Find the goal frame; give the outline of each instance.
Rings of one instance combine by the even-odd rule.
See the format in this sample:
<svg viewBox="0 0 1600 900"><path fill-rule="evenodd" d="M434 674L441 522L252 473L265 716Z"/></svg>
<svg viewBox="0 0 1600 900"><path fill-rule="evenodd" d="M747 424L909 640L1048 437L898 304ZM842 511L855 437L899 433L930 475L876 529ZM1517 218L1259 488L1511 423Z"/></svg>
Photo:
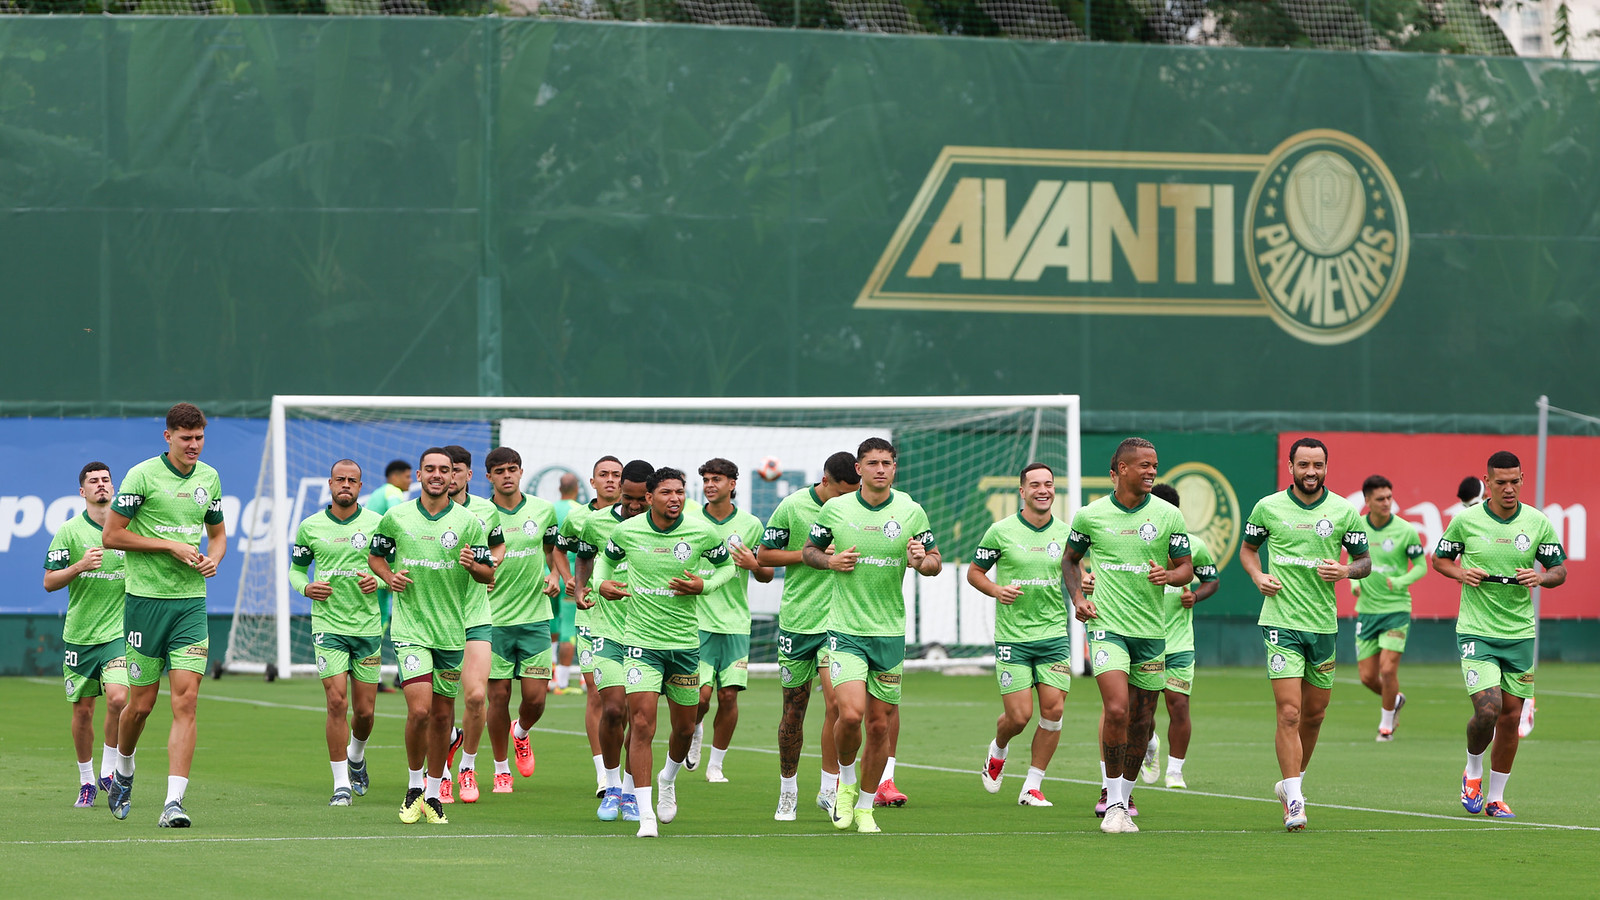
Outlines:
<svg viewBox="0 0 1600 900"><path fill-rule="evenodd" d="M1029 457L1033 458L1043 408L1057 408L1066 411L1068 472L1066 478L1068 520L1080 506L1082 483L1081 429L1080 425L1081 397L1075 394L839 397L546 397L307 395L273 395L271 402L268 433L273 485L288 484L287 415L292 410L343 409L414 409L467 411L486 408L509 412L523 409L534 411L657 410L675 411L756 409L777 411L823 409L876 410L940 409L1035 408L1035 429ZM275 657L278 677L292 677L291 643L292 595L286 573L274 579ZM273 564L277 573L289 572L293 533L296 523L274 517ZM1072 657L1076 668L1085 648L1082 626L1071 618ZM227 662L229 671L259 672L267 668L264 663ZM964 660L972 664L993 665L991 655ZM245 569L236 596L243 597L249 569ZM229 651L234 641L230 626Z"/></svg>

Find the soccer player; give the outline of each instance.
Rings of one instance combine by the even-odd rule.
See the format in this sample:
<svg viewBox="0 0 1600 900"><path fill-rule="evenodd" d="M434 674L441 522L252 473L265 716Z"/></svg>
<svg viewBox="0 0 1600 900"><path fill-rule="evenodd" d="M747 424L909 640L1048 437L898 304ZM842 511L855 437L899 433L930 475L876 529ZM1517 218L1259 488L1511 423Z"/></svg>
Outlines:
<svg viewBox="0 0 1600 900"><path fill-rule="evenodd" d="M552 602L555 614L551 620L551 638L555 655L554 675L549 689L559 695L569 693L575 657L576 609L573 594L566 589L570 577L563 577L558 586L560 590ZM558 536L560 527L571 512L580 506L577 500L579 485L578 477L573 472L563 472L558 481L559 498L554 505ZM572 559L568 559L568 572L570 576Z"/></svg>
<svg viewBox="0 0 1600 900"><path fill-rule="evenodd" d="M364 795L370 782L363 753L373 727L379 674L382 627L381 612L375 595L379 584L369 562L370 540L383 516L357 504L362 484L361 468L351 459L341 459L330 468L330 506L300 522L295 538L289 579L292 588L312 601L312 633L318 671L324 686L327 712L325 731L334 783L330 806L349 807L353 794ZM314 566L317 581L311 581L309 570Z"/></svg>
<svg viewBox="0 0 1600 900"><path fill-rule="evenodd" d="M67 587L69 601L61 638L65 647L63 673L68 701L72 704L71 731L78 761L80 789L75 807L92 807L100 789L109 791L117 757L116 743L120 718L129 694L123 625L125 600L124 552L102 548L102 533L115 491L108 465L90 461L79 471L80 495L86 500L86 511L63 524L54 535L46 555L43 587L48 593ZM104 742L98 780L92 763L96 698L103 693L107 700L103 726Z"/></svg>
<svg viewBox="0 0 1600 900"><path fill-rule="evenodd" d="M576 603L580 597L579 562L580 539L588 516L600 512L606 512L619 500L622 468L620 460L608 455L596 462L592 469L590 483L595 492L595 498L587 504L569 507L563 519L561 504L556 506L560 527L561 546L568 552L570 570L575 574L567 593L574 601L575 611L574 626L575 656L586 694L585 727L590 745L597 783L596 796L604 799L606 787L605 766L600 740L601 702L593 680L596 660L592 639L593 604L583 606ZM585 574L581 587L587 587Z"/></svg>
<svg viewBox="0 0 1600 900"><path fill-rule="evenodd" d="M168 451L130 469L107 517L102 538L105 549L124 551L127 594L124 619L130 697L119 722L118 757L109 800L114 817L124 820L130 811L135 749L158 696L161 673L167 669L173 718L167 743L169 766L167 797L158 823L161 827L189 827L192 823L183 803L196 741L196 704L208 653L205 580L214 576L227 547L218 472L199 458L204 447L206 419L200 408L181 402L169 410L163 435ZM207 554L199 551L202 532L207 538Z"/></svg>
<svg viewBox="0 0 1600 900"><path fill-rule="evenodd" d="M1023 731L1033 715L1033 693L1037 691L1040 717L1032 742L1030 764L1017 803L1022 806L1052 807L1041 790L1045 771L1059 743L1066 696L1070 689L1071 651L1067 617L1061 591L1060 562L1070 531L1068 524L1054 518L1052 510L1056 495L1052 469L1042 462L1032 462L1019 473L1020 512L990 526L980 540L966 574L969 585L995 600L995 667L1003 706L981 775L984 788L992 794L1000 790L1009 742Z"/></svg>
<svg viewBox="0 0 1600 900"><path fill-rule="evenodd" d="M536 767L529 732L544 712L552 658L550 638L551 599L557 596L566 571L553 504L543 499L523 494L520 488L523 472L521 454L507 446L492 449L485 459L505 548L490 596L493 619L492 650L488 689L488 722L494 759L493 793L512 793L513 784L507 752L508 739L514 749L518 771L522 777L531 777ZM521 703L514 723L509 712L512 679L519 679ZM467 800L463 776L463 800Z"/></svg>
<svg viewBox="0 0 1600 900"><path fill-rule="evenodd" d="M1198 535L1190 534L1189 539L1194 581L1186 585L1167 585L1163 596L1166 624L1164 698L1169 720L1168 737L1168 761L1164 785L1169 788L1187 788L1183 770L1192 733L1188 704L1194 678L1194 651L1193 606L1214 595L1220 584L1216 565L1208 547ZM1159 772L1159 741L1152 732L1141 774L1145 783L1154 783ZM1176 507L1181 504L1176 488L1164 483L1153 486L1152 494Z"/></svg>
<svg viewBox="0 0 1600 900"><path fill-rule="evenodd" d="M413 470L410 463L402 459L393 459L385 467L385 483L371 493L365 508L381 516L389 509L404 502L413 481ZM380 583L377 594L385 636L382 649L386 657L393 661L393 647L387 636L392 614L392 593ZM399 687L400 676L397 671L393 686L380 682L378 690L383 693L393 693Z"/></svg>
<svg viewBox="0 0 1600 900"><path fill-rule="evenodd" d="M1284 825L1288 831L1304 830L1307 820L1302 785L1328 704L1334 679L1337 624L1334 585L1339 579L1364 579L1371 571L1367 536L1355 507L1325 487L1329 450L1319 439L1300 438L1291 445L1288 460L1292 485L1257 502L1246 524L1240 552L1241 564L1264 599L1258 622L1262 629L1276 711L1275 747L1283 778L1273 789L1284 808ZM1265 546L1272 571L1263 571L1261 547ZM1349 555L1349 564L1339 563L1341 546Z"/></svg>
<svg viewBox="0 0 1600 900"><path fill-rule="evenodd" d="M1126 803L1153 730L1154 709L1165 682L1165 610L1163 595L1166 585L1186 585L1193 576L1190 543L1182 515L1167 502L1150 496L1159 466L1156 450L1148 440L1135 437L1122 440L1109 461L1115 492L1080 509L1074 517L1060 566L1066 594L1072 599L1076 617L1088 629L1092 667L1103 704L1100 738L1106 769L1107 805L1100 829L1105 833L1137 833ZM1093 600L1083 593L1081 562L1093 550L1097 577Z"/></svg>
<svg viewBox="0 0 1600 900"><path fill-rule="evenodd" d="M424 450L417 469L422 496L386 512L373 536L369 549L371 571L396 594L392 633L400 663L407 709L404 739L408 765L408 786L399 814L402 824L414 824L425 818L431 824L447 824L440 795L455 715L455 699L461 692L461 670L469 624L475 614L476 595L468 585L492 583L494 562L489 545L503 542L500 533L485 533L479 518L449 498L453 457L441 447Z"/></svg>
<svg viewBox="0 0 1600 900"><path fill-rule="evenodd" d="M704 593L695 607L699 624L699 666L700 694L695 727L686 763L692 771L699 763L704 721L715 691L718 711L714 719L712 749L705 779L712 783L727 783L722 766L738 721L738 693L748 688L748 664L751 620L748 597L748 580L753 575L760 583L769 583L775 575L774 569L760 564L753 548L758 547L764 528L759 518L734 506L739 472L736 464L724 458L712 458L699 467L706 502L700 513L723 541L731 560L740 571L719 590Z"/></svg>
<svg viewBox="0 0 1600 900"><path fill-rule="evenodd" d="M618 524L612 531L595 575L604 587L624 559L629 565L624 593L629 599L623 642L627 649L626 693L631 727L628 762L635 781L639 807L638 837L656 837L659 822L670 823L677 814L675 780L687 755L699 698L698 622L695 609L700 597L726 584L736 572L721 538L702 517L683 515L687 481L681 470L663 466L648 478L649 508L646 513ZM659 775L660 791L656 805L651 798L652 741L657 727L658 699L663 692L667 697L671 731L668 743L668 759ZM714 568L714 574L705 580L694 570L702 558Z"/></svg>
<svg viewBox="0 0 1600 900"><path fill-rule="evenodd" d="M467 589L473 602L467 621L466 641L461 674L462 697L464 705L461 729L452 732L441 792L442 803L455 802L448 775L457 751L463 753L458 773L461 801L468 803L476 802L480 795L475 773L475 759L486 718L486 704L493 640L492 612L488 594L494 583L492 579L487 585L468 584ZM501 534L494 502L469 494L473 471L471 452L459 445L447 445L445 449L452 461L450 494L452 501L465 507L478 518L485 534ZM498 566L505 554L505 544L491 544L494 565Z"/></svg>
<svg viewBox="0 0 1600 900"><path fill-rule="evenodd" d="M758 556L762 565L785 568L778 624L778 651L783 701L778 732L780 795L775 820L795 821L798 798L797 772L804 741L804 721L810 699L812 675L819 677L825 706L821 737L821 781L816 804L825 811L832 809L839 778L834 728L837 717L837 706L827 663L827 619L834 587L828 572L814 569L802 560L803 547L826 501L857 490L861 481L852 452L840 451L826 459L822 480L805 490L793 492L781 501L767 522Z"/></svg>
<svg viewBox="0 0 1600 900"><path fill-rule="evenodd" d="M1566 581L1565 552L1558 535L1543 513L1519 502L1523 476L1518 457L1502 450L1488 458L1485 482L1486 501L1464 511L1449 523L1435 550L1433 569L1462 584L1457 630L1463 676L1474 711L1467 727L1467 763L1462 782L1461 802L1468 812L1503 818L1515 818L1503 796L1520 740L1518 725L1524 703L1533 697L1536 625L1530 588L1557 588ZM1483 755L1492 746L1487 797L1482 790Z"/></svg>
<svg viewBox="0 0 1600 900"><path fill-rule="evenodd" d="M633 460L620 468L618 487L620 500L608 510L595 510L586 516L577 544L578 606L591 609L590 632L593 683L601 705L598 729L605 788L596 814L602 821L640 821L640 814L633 773L622 771L628 715L624 667L628 662L623 643L629 607L626 586L622 581L594 579L595 559L598 550L608 544L612 531L622 522L635 517L649 509L648 483L655 469L644 460ZM612 576L622 576L629 566L625 560L613 567ZM601 471L604 458L595 468Z"/></svg>
<svg viewBox="0 0 1600 900"><path fill-rule="evenodd" d="M876 785L882 781L891 729L891 711L900 704L905 640L905 617L902 584L907 566L926 576L938 575L943 565L925 510L907 495L893 490L898 455L889 440L873 437L862 442L856 454L861 489L826 502L802 552L805 563L816 569L830 570L834 591L828 622L830 671L839 712L834 731L840 769L840 787L829 817L840 831L855 825L859 833L879 833L873 812L875 795L858 788L856 766L865 733L866 752L861 754L861 783Z"/></svg>
<svg viewBox="0 0 1600 900"><path fill-rule="evenodd" d="M1382 475L1371 475L1361 486L1367 506L1366 529L1373 573L1365 580L1350 583L1357 596L1355 632L1359 673L1362 684L1381 697L1381 716L1376 741L1392 741L1398 713L1405 703L1405 695L1399 690L1398 666L1405 649L1411 618L1410 586L1426 575L1423 545L1414 526L1393 513L1393 490L1391 482Z"/></svg>

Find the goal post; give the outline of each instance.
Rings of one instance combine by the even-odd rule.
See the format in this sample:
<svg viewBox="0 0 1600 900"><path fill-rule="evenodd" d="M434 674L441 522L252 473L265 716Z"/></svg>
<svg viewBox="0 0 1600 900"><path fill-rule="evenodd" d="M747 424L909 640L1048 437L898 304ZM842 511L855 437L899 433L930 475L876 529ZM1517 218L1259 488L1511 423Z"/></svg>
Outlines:
<svg viewBox="0 0 1600 900"><path fill-rule="evenodd" d="M280 395L273 397L265 451L249 521L241 522L244 559L224 664L230 672L263 672L271 664L281 677L315 673L309 630L310 601L291 590L288 578L293 536L298 523L328 502L328 467L341 457L357 460L364 472L363 497L382 485L384 465L393 458L415 463L424 448L458 443L474 453L473 494L488 495L481 458L499 444L517 449L524 459L525 492L555 500L561 474L577 474L581 500L590 499L588 480L594 461L606 454L677 467L690 474L689 494L699 501L698 465L712 456L732 459L741 469L736 504L765 521L781 497L818 481L826 456L841 449L852 452L865 436L887 436L897 447L900 463L896 485L926 508L946 564L940 576L906 575L908 669L992 664L993 601L966 585L964 574L973 548L988 525L1018 510L1017 474L1027 462L1042 461L1058 471L1057 515L1069 519L1081 501L1080 399L1074 395L931 396L927 397L529 398ZM773 639L782 574L766 586L751 580L752 671L776 670L757 652ZM1075 666L1083 660L1083 628L1071 621Z"/></svg>

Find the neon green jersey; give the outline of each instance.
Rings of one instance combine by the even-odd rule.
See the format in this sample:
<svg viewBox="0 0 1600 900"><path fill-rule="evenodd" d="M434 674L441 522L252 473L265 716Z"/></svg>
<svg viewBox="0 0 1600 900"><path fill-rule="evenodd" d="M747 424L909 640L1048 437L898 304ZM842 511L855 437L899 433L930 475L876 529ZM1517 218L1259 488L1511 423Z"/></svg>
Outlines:
<svg viewBox="0 0 1600 900"><path fill-rule="evenodd" d="M496 506L496 513L506 548L505 554L495 573L495 588L490 594L494 626L509 626L549 621L552 611L550 599L544 593L545 580L549 571L545 548L558 546L560 541L554 506L550 502L534 496L523 495L521 502L513 510Z"/></svg>
<svg viewBox="0 0 1600 900"><path fill-rule="evenodd" d="M859 490L827 501L807 540L821 549L834 544L836 552L855 548L860 555L852 572L824 572L833 584L828 623L828 630L864 637L903 637L905 633L904 573L908 564L907 545L912 538L920 541L929 553L936 549L935 538L924 509L903 492L895 491L879 506L869 505Z"/></svg>
<svg viewBox="0 0 1600 900"><path fill-rule="evenodd" d="M1158 639L1166 635L1164 587L1148 580L1151 561L1170 568L1192 554L1184 519L1175 506L1148 493L1136 508L1124 508L1112 493L1081 508L1073 518L1068 543L1079 555L1091 555L1096 578L1092 600L1098 615L1084 624L1088 630L1107 630L1126 637Z"/></svg>
<svg viewBox="0 0 1600 900"><path fill-rule="evenodd" d="M699 630L722 634L749 634L751 623L748 595L748 585L751 571L735 566L737 572L718 590L704 594L696 607ZM744 546L755 552L764 530L761 521L753 515L736 507L726 520L716 521L703 506L700 512L707 523L719 536L730 555L737 546Z"/></svg>
<svg viewBox="0 0 1600 900"><path fill-rule="evenodd" d="M65 569L83 559L90 549L102 548L102 559L99 568L81 573L67 584L68 608L63 628L62 642L76 644L99 644L119 639L123 633L125 598L125 551L103 549L102 527L85 512L65 522L54 536L47 552L44 568L53 572Z"/></svg>
<svg viewBox="0 0 1600 900"><path fill-rule="evenodd" d="M179 473L166 454L139 463L129 471L110 510L129 519L127 530L134 535L185 543L198 549L207 526L223 522L220 481L215 469L198 460L188 474ZM169 553L130 551L125 558L128 593L145 598L186 599L206 596L206 579L197 570L173 558Z"/></svg>
<svg viewBox="0 0 1600 900"><path fill-rule="evenodd" d="M606 599L599 594L598 587L603 578L599 576L599 563L591 576L590 597L594 600L589 623L592 634L616 641L622 640L625 632L630 600L626 597L614 601ZM612 531L624 520L620 503L604 510L590 510L582 522L582 529L574 549L579 558L595 559L608 542ZM628 562L624 560L615 564L612 570L613 580L627 580Z"/></svg>
<svg viewBox="0 0 1600 900"><path fill-rule="evenodd" d="M1535 560L1548 568L1564 563L1566 556L1558 536L1545 514L1522 503L1509 519L1502 519L1490 512L1487 500L1460 513L1448 525L1436 548L1435 556L1458 561L1463 568L1478 568L1488 573L1477 587L1462 584L1457 633L1500 639L1530 639L1536 635L1530 589L1516 582L1516 569L1533 569Z"/></svg>
<svg viewBox="0 0 1600 900"><path fill-rule="evenodd" d="M405 502L407 492L387 482L372 492L365 507L381 516L390 509Z"/></svg>
<svg viewBox="0 0 1600 900"><path fill-rule="evenodd" d="M826 630L833 588L829 572L813 568L802 561L784 568L778 628L794 634L817 634ZM772 514L762 535L761 546L786 551L801 551L813 526L820 517L823 503L817 496L815 485L805 490L793 492L782 500Z"/></svg>
<svg viewBox="0 0 1600 900"><path fill-rule="evenodd" d="M329 583L333 593L325 600L312 602L312 630L315 635L325 633L354 636L376 636L382 633L381 611L376 593L362 594L359 579L370 574L370 544L383 517L370 509L360 507L346 520L336 518L330 506L304 520L298 527L293 547L290 580L291 587L302 595L313 578L308 570L315 566L314 580Z"/></svg>
<svg viewBox="0 0 1600 900"><path fill-rule="evenodd" d="M1264 597L1258 624L1322 634L1338 633L1334 584L1323 580L1316 568L1326 560L1337 560L1342 546L1353 560L1368 554L1368 541L1360 516L1350 503L1325 488L1317 502L1304 504L1290 487L1259 500L1246 523L1243 541L1254 548L1266 547L1261 556L1265 570L1277 578L1282 587L1273 597Z"/></svg>
<svg viewBox="0 0 1600 900"><path fill-rule="evenodd" d="M460 504L477 518L485 534L493 536L490 546L495 546L503 541L503 533L499 527L498 518L498 509L491 501L466 493L464 502ZM488 586L472 581L469 586L471 603L467 615L467 627L493 624L493 615L488 593Z"/></svg>
<svg viewBox="0 0 1600 900"><path fill-rule="evenodd" d="M1022 593L1009 605L996 602L994 633L996 643L1037 641L1059 638L1067 634L1068 618L1062 591L1061 560L1070 531L1068 524L1052 516L1043 527L1036 528L1019 513L989 526L974 552L973 564L990 574L995 583L1003 587L1013 585L1022 586Z"/></svg>
<svg viewBox="0 0 1600 900"><path fill-rule="evenodd" d="M483 587L458 563L462 546L470 547L477 561L487 564L491 559L488 541L479 518L458 504L450 503L438 515L429 515L419 499L391 509L381 519L370 546L371 556L385 556L394 572L406 572L412 583L394 594L391 636L395 642L415 643L432 649L455 650L464 649L466 628L477 624L468 618L478 592L470 589Z"/></svg>
<svg viewBox="0 0 1600 900"><path fill-rule="evenodd" d="M1169 585L1164 589L1163 600L1166 610L1166 654L1194 650L1193 609L1185 609L1181 603L1184 587ZM1194 574L1192 585L1218 581L1218 570L1208 548L1198 535L1190 535L1191 558Z"/></svg>
<svg viewBox="0 0 1600 900"><path fill-rule="evenodd" d="M1356 609L1357 614L1410 613L1412 602L1408 587L1425 576L1427 569L1424 547L1414 526L1397 516L1392 516L1382 529L1373 526L1370 515L1363 522L1368 536L1368 550L1372 560L1371 575L1359 581Z"/></svg>
<svg viewBox="0 0 1600 900"><path fill-rule="evenodd" d="M658 528L649 510L617 524L612 530L594 577L598 582L611 579L619 562L628 560L627 586L631 596L623 639L625 646L662 650L693 649L699 648L697 604L732 578L735 571L721 537L702 516L680 514L666 529ZM684 578L685 569L693 573L702 558L717 570L710 578L703 579L702 595L677 596L669 586L671 579Z"/></svg>

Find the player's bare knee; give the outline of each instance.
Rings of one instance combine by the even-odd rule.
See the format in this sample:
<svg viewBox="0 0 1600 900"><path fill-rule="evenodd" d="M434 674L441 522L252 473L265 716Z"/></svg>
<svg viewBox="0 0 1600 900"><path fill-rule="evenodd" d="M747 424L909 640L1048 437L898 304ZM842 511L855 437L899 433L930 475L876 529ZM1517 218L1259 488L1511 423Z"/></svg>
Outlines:
<svg viewBox="0 0 1600 900"><path fill-rule="evenodd" d="M1109 722L1126 722L1129 714L1129 707L1125 701L1107 701L1103 707L1103 718Z"/></svg>
<svg viewBox="0 0 1600 900"><path fill-rule="evenodd" d="M731 708L736 707L740 691L735 688L722 688L718 690L717 697L719 709L725 706Z"/></svg>
<svg viewBox="0 0 1600 900"><path fill-rule="evenodd" d="M348 714L348 703L342 695L339 696L331 695L328 698L327 707L330 718L344 719Z"/></svg>
<svg viewBox="0 0 1600 900"><path fill-rule="evenodd" d="M546 707L546 702L544 698L528 698L523 700L519 708L519 718L536 720L542 716Z"/></svg>
<svg viewBox="0 0 1600 900"><path fill-rule="evenodd" d="M1299 706L1291 705L1282 705L1277 708L1277 718L1279 726L1285 728L1298 728L1301 722L1301 710Z"/></svg>

